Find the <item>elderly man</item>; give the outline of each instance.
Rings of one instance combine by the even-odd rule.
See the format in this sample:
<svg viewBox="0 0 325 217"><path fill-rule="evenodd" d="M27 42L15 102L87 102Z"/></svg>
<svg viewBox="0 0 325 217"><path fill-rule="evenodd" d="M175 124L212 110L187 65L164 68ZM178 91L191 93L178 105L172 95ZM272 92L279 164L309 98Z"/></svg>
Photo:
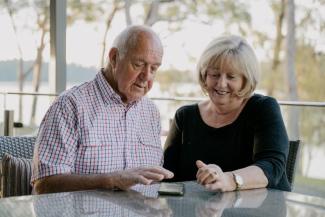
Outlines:
<svg viewBox="0 0 325 217"><path fill-rule="evenodd" d="M34 153L32 181L34 193L44 193L70 191L100 188L111 189L115 188L122 189L127 189L137 184L148 184L168 178L172 178L173 173L161 167L163 159L163 155L160 142L160 119L158 110L151 100L143 96L151 89L157 70L161 64L163 53L163 49L160 39L151 29L141 26L132 26L121 32L115 40L109 52L109 59L107 67L99 72L94 80L73 88L60 95L49 109L41 124Z"/></svg>

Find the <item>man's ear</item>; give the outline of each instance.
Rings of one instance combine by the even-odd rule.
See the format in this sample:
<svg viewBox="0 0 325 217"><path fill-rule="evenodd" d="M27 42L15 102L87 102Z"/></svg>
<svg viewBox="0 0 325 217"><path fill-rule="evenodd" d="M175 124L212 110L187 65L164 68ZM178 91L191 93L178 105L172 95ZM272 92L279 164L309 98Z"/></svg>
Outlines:
<svg viewBox="0 0 325 217"><path fill-rule="evenodd" d="M117 48L111 48L109 52L109 63L111 64L112 68L115 68L118 58L118 52Z"/></svg>

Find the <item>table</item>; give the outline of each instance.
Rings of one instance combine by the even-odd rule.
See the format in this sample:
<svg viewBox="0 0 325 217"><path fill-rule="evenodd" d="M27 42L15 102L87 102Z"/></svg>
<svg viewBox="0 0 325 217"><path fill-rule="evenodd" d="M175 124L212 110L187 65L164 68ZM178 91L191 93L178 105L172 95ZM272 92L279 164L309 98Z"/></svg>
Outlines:
<svg viewBox="0 0 325 217"><path fill-rule="evenodd" d="M114 217L119 216L184 216L188 217L193 216L203 217L210 216L218 217L237 216L261 216L265 217L274 216L278 217L315 216L325 216L325 199L306 195L270 189L259 189L225 193L215 192L209 192L195 182L185 182L185 196L158 196L158 192L159 184L147 186L136 186L133 190L125 191L95 190L26 196L6 198L0 199L0 217L13 216L13 217L22 216L27 217L68 216L82 217L85 216L110 216Z"/></svg>

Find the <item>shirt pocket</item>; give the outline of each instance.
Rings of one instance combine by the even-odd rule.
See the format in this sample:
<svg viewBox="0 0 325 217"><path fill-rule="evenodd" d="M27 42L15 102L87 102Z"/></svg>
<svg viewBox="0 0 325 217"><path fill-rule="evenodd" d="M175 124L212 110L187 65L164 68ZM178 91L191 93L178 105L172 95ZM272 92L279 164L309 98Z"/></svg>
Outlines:
<svg viewBox="0 0 325 217"><path fill-rule="evenodd" d="M107 171L107 166L110 162L109 157L113 155L113 147L116 142L116 138L115 138L113 133L109 133L105 132L103 127L100 125L94 125L85 129L81 129L83 130L79 145L78 154L76 158L76 170L80 173L101 173Z"/></svg>
<svg viewBox="0 0 325 217"><path fill-rule="evenodd" d="M159 135L155 136L152 132L150 133L145 133L143 132L138 136L139 140L139 147L135 152L140 161L138 166L143 165L149 166L156 165L161 165L162 163L162 156L163 154L161 145Z"/></svg>

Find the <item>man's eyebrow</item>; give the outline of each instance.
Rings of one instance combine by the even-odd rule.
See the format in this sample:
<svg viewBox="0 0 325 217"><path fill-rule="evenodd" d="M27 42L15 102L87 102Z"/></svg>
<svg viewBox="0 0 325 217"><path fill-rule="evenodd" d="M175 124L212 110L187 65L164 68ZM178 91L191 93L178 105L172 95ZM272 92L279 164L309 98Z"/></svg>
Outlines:
<svg viewBox="0 0 325 217"><path fill-rule="evenodd" d="M137 61L145 63L149 63L143 58L139 57L134 57L132 61ZM150 63L151 65L160 66L161 64L161 62L158 62L154 63Z"/></svg>

